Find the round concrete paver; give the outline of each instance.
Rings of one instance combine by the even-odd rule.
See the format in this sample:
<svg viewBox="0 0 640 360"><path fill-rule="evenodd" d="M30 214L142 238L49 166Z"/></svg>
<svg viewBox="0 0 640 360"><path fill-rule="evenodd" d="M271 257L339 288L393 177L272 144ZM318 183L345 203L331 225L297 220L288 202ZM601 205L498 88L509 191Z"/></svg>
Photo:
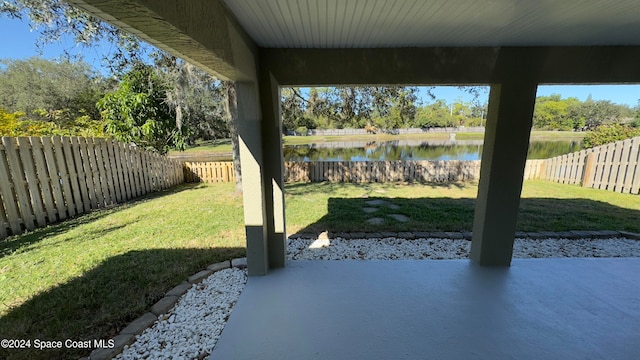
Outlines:
<svg viewBox="0 0 640 360"><path fill-rule="evenodd" d="M410 220L409 217L406 216L401 214L389 214L388 216L392 218L397 221L402 222L407 222Z"/></svg>

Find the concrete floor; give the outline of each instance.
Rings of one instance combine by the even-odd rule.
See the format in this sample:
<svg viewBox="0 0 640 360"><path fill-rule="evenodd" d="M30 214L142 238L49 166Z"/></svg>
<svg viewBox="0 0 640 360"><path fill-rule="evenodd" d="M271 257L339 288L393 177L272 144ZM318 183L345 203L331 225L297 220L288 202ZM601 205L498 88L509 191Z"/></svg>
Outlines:
<svg viewBox="0 0 640 360"><path fill-rule="evenodd" d="M510 268L480 267L466 260L410 261L290 261L286 268L274 271L267 276L250 278L212 354L211 359L558 359L640 359L640 258L608 259L515 259Z"/></svg>

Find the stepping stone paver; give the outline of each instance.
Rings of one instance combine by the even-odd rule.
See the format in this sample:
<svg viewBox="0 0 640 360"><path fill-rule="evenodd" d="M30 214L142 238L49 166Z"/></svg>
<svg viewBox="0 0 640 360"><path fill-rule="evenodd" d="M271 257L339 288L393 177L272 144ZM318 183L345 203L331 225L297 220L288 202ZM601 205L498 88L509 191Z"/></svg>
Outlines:
<svg viewBox="0 0 640 360"><path fill-rule="evenodd" d="M366 213L371 213L375 212L379 210L378 208L370 207L364 207L363 210Z"/></svg>
<svg viewBox="0 0 640 360"><path fill-rule="evenodd" d="M390 203L385 205L387 206L387 207L393 210L397 210L401 207L395 204Z"/></svg>
<svg viewBox="0 0 640 360"><path fill-rule="evenodd" d="M366 206L367 205L374 206L378 206L388 204L388 201L379 199L373 199L375 200L371 200L365 201Z"/></svg>
<svg viewBox="0 0 640 360"><path fill-rule="evenodd" d="M384 219L382 218L375 217L367 220L365 221L369 224L375 225L379 225L384 223Z"/></svg>
<svg viewBox="0 0 640 360"><path fill-rule="evenodd" d="M388 216L392 218L397 221L402 222L407 222L411 219L405 215L401 214L389 214Z"/></svg>

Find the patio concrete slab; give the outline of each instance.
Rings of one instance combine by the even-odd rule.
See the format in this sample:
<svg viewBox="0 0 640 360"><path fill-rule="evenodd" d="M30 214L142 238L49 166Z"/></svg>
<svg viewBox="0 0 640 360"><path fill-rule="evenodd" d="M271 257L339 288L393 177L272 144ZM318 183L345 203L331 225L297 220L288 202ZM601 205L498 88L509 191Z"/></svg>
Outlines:
<svg viewBox="0 0 640 360"><path fill-rule="evenodd" d="M212 354L211 359L548 359L639 359L640 353L640 258L617 258L613 259L515 259L510 268L480 267L466 260L412 261L289 261L286 268L273 271L267 276L250 278Z"/></svg>

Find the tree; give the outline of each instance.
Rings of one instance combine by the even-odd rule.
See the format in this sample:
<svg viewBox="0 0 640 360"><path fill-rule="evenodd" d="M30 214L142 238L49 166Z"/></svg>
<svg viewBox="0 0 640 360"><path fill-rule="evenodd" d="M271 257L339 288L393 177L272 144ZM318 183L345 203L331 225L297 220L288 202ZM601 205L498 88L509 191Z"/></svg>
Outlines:
<svg viewBox="0 0 640 360"><path fill-rule="evenodd" d="M584 125L587 130L596 128L601 125L619 123L624 118L625 114L629 115L630 109L626 108L623 106L615 104L607 100L602 100L594 101L589 99L575 108L575 116L581 119L584 119Z"/></svg>
<svg viewBox="0 0 640 360"><path fill-rule="evenodd" d="M116 91L108 93L98 102L98 106L105 121L107 133L119 141L132 142L149 150L154 150L164 154L171 148L184 148L184 137L180 128L175 127L175 118L165 100L167 86L152 67L144 65L137 65L134 69L128 72L124 77Z"/></svg>
<svg viewBox="0 0 640 360"><path fill-rule="evenodd" d="M172 108L175 115L176 128L181 129L186 142L191 145L198 139L209 140L219 138L225 138L229 136L229 120L225 114L226 108L223 104L226 100L225 88L220 81L189 63L163 52L155 53L156 58L154 62L159 71L159 75L167 86L165 102Z"/></svg>
<svg viewBox="0 0 640 360"><path fill-rule="evenodd" d="M539 129L556 130L580 130L584 125L584 119L576 114L576 110L580 105L579 99L574 98L562 99L560 95L556 94L549 96L544 96L536 98L536 105L534 110L533 121L534 127Z"/></svg>
<svg viewBox="0 0 640 360"><path fill-rule="evenodd" d="M19 111L24 112L27 119L55 122L58 127L63 128L70 126L77 118L85 115L93 119L99 119L99 113L95 105L97 101L104 95L106 84L105 79L99 75L87 64L81 61L72 63L68 60L52 61L35 57L24 60L0 60L0 64L5 65L0 70L0 106L12 112Z"/></svg>

